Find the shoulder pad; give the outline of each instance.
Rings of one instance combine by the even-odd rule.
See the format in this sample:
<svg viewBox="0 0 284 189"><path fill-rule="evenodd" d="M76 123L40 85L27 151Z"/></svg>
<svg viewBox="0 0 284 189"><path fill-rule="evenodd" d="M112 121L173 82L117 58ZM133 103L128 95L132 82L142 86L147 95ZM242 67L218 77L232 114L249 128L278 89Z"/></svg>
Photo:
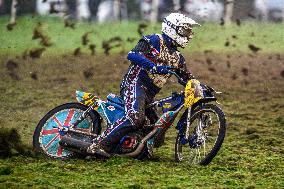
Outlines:
<svg viewBox="0 0 284 189"><path fill-rule="evenodd" d="M153 34L151 35L143 36L143 39L147 41L152 44L159 42L160 42L160 39L158 35L157 34Z"/></svg>

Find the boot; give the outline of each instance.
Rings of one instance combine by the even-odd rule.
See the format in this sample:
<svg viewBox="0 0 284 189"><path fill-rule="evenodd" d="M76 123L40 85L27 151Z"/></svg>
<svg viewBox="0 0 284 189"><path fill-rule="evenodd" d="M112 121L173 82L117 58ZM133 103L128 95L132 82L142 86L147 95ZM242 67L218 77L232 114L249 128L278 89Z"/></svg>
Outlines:
<svg viewBox="0 0 284 189"><path fill-rule="evenodd" d="M95 154L106 157L110 157L111 155L106 152L105 150L100 147L101 146L95 143L92 144L92 146L91 144L87 150L87 152L91 154Z"/></svg>

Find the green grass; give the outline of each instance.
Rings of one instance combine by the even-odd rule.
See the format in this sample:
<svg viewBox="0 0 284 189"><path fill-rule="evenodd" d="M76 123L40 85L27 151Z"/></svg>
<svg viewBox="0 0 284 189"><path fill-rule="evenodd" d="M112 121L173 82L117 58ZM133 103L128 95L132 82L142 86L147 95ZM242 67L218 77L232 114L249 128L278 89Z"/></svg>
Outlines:
<svg viewBox="0 0 284 189"><path fill-rule="evenodd" d="M88 48L81 46L81 36L86 32L93 31L90 37L92 43L96 44L98 52L102 52L102 41L107 40L115 36L120 36L124 41L123 46L114 50L114 52L127 51L131 49L141 37L137 34L138 22L128 22L114 23L98 24L90 22L80 22L76 23L76 29L64 28L63 20L55 17L35 17L27 16L19 17L17 21L17 26L11 31L6 31L6 25L9 19L2 16L0 19L0 26L1 30L0 37L0 54L21 54L27 49L39 47L39 42L36 40L32 40L32 32L38 21L44 23L44 33L50 37L53 44L54 45L45 52L48 54L61 54L73 52L76 47L81 47L83 51L89 53ZM284 48L284 43L283 24L267 23L261 23L243 22L240 28L235 23L225 28L217 24L209 23L204 23L202 27L195 29L196 36L192 41L189 48L186 48L185 51L198 52L206 50L211 50L215 52L249 52L248 44L252 44L263 49L260 51L269 53L274 52L283 52ZM155 25L150 25L143 34L160 33L160 24ZM230 45L224 48L224 45L228 39L230 41ZM134 42L127 42L127 38L134 38ZM232 34L237 37L233 39Z"/></svg>

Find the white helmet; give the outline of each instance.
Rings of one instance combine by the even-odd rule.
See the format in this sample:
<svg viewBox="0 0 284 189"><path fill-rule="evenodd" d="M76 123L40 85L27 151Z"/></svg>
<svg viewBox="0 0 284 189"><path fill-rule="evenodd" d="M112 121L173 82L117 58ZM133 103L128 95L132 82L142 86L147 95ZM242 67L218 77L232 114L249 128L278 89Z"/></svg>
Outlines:
<svg viewBox="0 0 284 189"><path fill-rule="evenodd" d="M165 17L163 22L162 25L162 32L166 34L168 36L181 47L184 48L186 47L190 39L192 39L194 33L192 31L192 27L195 25L201 26L200 25L192 19L182 14L178 13L171 13L169 16Z"/></svg>

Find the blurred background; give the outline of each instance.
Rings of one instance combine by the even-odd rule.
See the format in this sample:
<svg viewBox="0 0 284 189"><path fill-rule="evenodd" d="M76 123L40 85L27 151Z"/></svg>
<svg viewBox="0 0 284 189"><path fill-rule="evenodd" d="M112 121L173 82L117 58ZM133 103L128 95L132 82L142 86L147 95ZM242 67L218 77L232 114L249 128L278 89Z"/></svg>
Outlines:
<svg viewBox="0 0 284 189"><path fill-rule="evenodd" d="M78 46L80 35L93 42L91 47L94 51L108 53L112 48L115 51L128 51L142 35L160 32L160 24L165 16L172 12L180 12L192 18L203 25L198 31L198 34L191 44L190 47L192 51L219 50L245 52L248 47L251 51L257 50L278 52L284 49L280 47L282 40L281 35L284 19L284 0L173 0L70 0L66 1L62 0L0 0L0 24L6 26L6 32L4 29L1 36L2 46L1 51L10 54L14 52L23 52L29 47L36 47L37 36L35 32L42 35L46 52L60 53L65 53L71 49L75 51ZM232 37L235 42L239 35L245 39L238 39L238 44L230 42ZM275 34L279 39L269 39ZM32 40L28 39L31 32L33 35ZM265 36L254 35L260 32ZM13 30L14 34L8 33ZM229 35L218 35L224 33ZM61 27L63 22L64 30ZM79 51L84 51L83 47ZM266 46L261 48L259 45ZM225 48L222 46L225 42Z"/></svg>
<svg viewBox="0 0 284 189"><path fill-rule="evenodd" d="M153 22L161 21L164 16L173 11L179 11L195 19L205 21L220 21L220 19L228 17L233 20L240 19L244 20L271 21L278 22L283 21L284 13L284 0L203 0L67 0L18 0L17 8L18 15L29 14L47 15L51 13L58 16L65 17L67 16L73 19L82 19L103 22L108 21L131 20L145 20ZM10 14L12 2L16 2L17 0L0 0L0 15Z"/></svg>

